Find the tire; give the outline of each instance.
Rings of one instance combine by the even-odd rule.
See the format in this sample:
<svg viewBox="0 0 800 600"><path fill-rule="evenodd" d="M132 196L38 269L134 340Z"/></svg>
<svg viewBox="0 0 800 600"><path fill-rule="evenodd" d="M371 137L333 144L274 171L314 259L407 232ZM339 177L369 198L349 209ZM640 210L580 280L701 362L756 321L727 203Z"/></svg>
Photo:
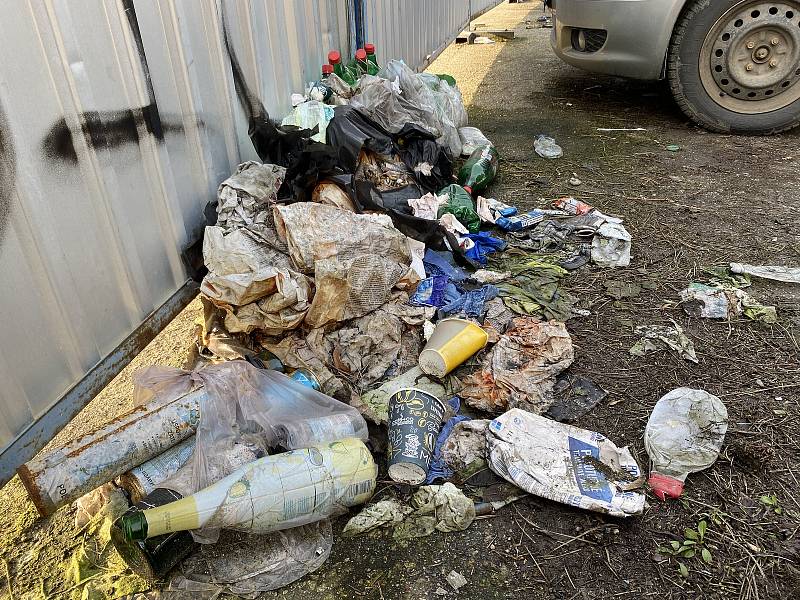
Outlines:
<svg viewBox="0 0 800 600"><path fill-rule="evenodd" d="M684 113L701 126L714 132L759 135L773 134L789 130L800 125L800 0L778 0L774 2L755 0L691 0L680 16L674 30L667 56L667 76L673 96Z"/></svg>

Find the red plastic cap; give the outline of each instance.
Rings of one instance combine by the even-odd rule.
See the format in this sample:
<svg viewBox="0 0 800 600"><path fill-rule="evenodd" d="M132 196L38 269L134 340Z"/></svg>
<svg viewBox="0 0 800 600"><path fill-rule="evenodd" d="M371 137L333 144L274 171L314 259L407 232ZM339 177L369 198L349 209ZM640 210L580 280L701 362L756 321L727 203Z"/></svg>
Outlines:
<svg viewBox="0 0 800 600"><path fill-rule="evenodd" d="M322 73L325 75L329 75L333 73L333 66L329 64L326 64L322 66Z"/></svg>
<svg viewBox="0 0 800 600"><path fill-rule="evenodd" d="M335 65L341 61L341 56L339 51L335 50L331 50L328 55L328 61L331 65Z"/></svg>
<svg viewBox="0 0 800 600"><path fill-rule="evenodd" d="M368 55L375 54L375 46L372 44L367 43L364 48L366 52Z"/></svg>
<svg viewBox="0 0 800 600"><path fill-rule="evenodd" d="M654 472L652 472L649 478L648 482L655 495L661 500L666 500L667 497L672 498L677 498L681 495L684 488L684 482L674 478Z"/></svg>
<svg viewBox="0 0 800 600"><path fill-rule="evenodd" d="M356 61L357 60L362 61L366 60L367 54L367 52L363 49L358 49L355 54Z"/></svg>
<svg viewBox="0 0 800 600"><path fill-rule="evenodd" d="M469 186L463 186L463 189L469 193L471 195L472 195L473 191L471 187Z"/></svg>

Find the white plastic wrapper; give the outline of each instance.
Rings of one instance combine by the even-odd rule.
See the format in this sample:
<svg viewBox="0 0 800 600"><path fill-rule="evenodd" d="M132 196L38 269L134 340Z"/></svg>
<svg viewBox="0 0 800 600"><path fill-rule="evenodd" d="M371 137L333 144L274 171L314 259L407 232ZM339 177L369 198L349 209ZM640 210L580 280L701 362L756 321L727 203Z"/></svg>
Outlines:
<svg viewBox="0 0 800 600"><path fill-rule="evenodd" d="M631 260L631 236L621 223L605 222L599 228L593 240L591 254L592 261L596 264L607 267L628 267Z"/></svg>
<svg viewBox="0 0 800 600"><path fill-rule="evenodd" d="M468 157L477 149L482 146L493 145L489 139L485 137L481 130L475 127L461 127L458 131L462 146L462 156Z"/></svg>
<svg viewBox="0 0 800 600"><path fill-rule="evenodd" d="M789 283L800 283L800 267L766 266L757 266L738 263L731 263L730 268L733 273L750 275L754 277L774 280Z"/></svg>
<svg viewBox="0 0 800 600"><path fill-rule="evenodd" d="M298 127L302 129L311 129L318 127L318 132L311 137L311 139L325 144L327 126L334 115L334 111L333 107L314 100L310 100L299 104L283 119L281 125L290 125Z"/></svg>
<svg viewBox="0 0 800 600"><path fill-rule="evenodd" d="M513 409L490 422L487 434L488 463L494 472L532 494L587 510L622 517L642 514L645 503L644 493L633 490L643 484L642 471L627 448L619 448L601 434L554 421L519 409Z"/></svg>

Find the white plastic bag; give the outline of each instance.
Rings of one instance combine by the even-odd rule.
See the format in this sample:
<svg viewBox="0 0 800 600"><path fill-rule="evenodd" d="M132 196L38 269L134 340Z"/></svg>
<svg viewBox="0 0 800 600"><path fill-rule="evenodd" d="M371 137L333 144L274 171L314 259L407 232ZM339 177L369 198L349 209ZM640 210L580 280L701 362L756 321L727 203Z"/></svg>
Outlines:
<svg viewBox="0 0 800 600"><path fill-rule="evenodd" d="M679 496L683 488L683 483L689 474L708 468L716 461L724 441L728 420L727 409L719 398L703 390L687 388L677 388L664 396L657 402L648 421L644 435L645 446L652 463L650 482L655 494L661 498Z"/></svg>

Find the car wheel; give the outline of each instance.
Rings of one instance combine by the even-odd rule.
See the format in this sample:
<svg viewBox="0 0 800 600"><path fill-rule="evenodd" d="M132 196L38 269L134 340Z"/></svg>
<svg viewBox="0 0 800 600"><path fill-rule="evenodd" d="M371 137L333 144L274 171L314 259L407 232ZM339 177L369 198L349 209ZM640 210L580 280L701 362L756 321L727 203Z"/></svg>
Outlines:
<svg viewBox="0 0 800 600"><path fill-rule="evenodd" d="M800 124L800 0L784 0L769 2L756 0L692 0L684 10L674 30L667 58L667 75L673 95L685 114L702 126L716 132L751 134L769 134L788 130Z"/></svg>

